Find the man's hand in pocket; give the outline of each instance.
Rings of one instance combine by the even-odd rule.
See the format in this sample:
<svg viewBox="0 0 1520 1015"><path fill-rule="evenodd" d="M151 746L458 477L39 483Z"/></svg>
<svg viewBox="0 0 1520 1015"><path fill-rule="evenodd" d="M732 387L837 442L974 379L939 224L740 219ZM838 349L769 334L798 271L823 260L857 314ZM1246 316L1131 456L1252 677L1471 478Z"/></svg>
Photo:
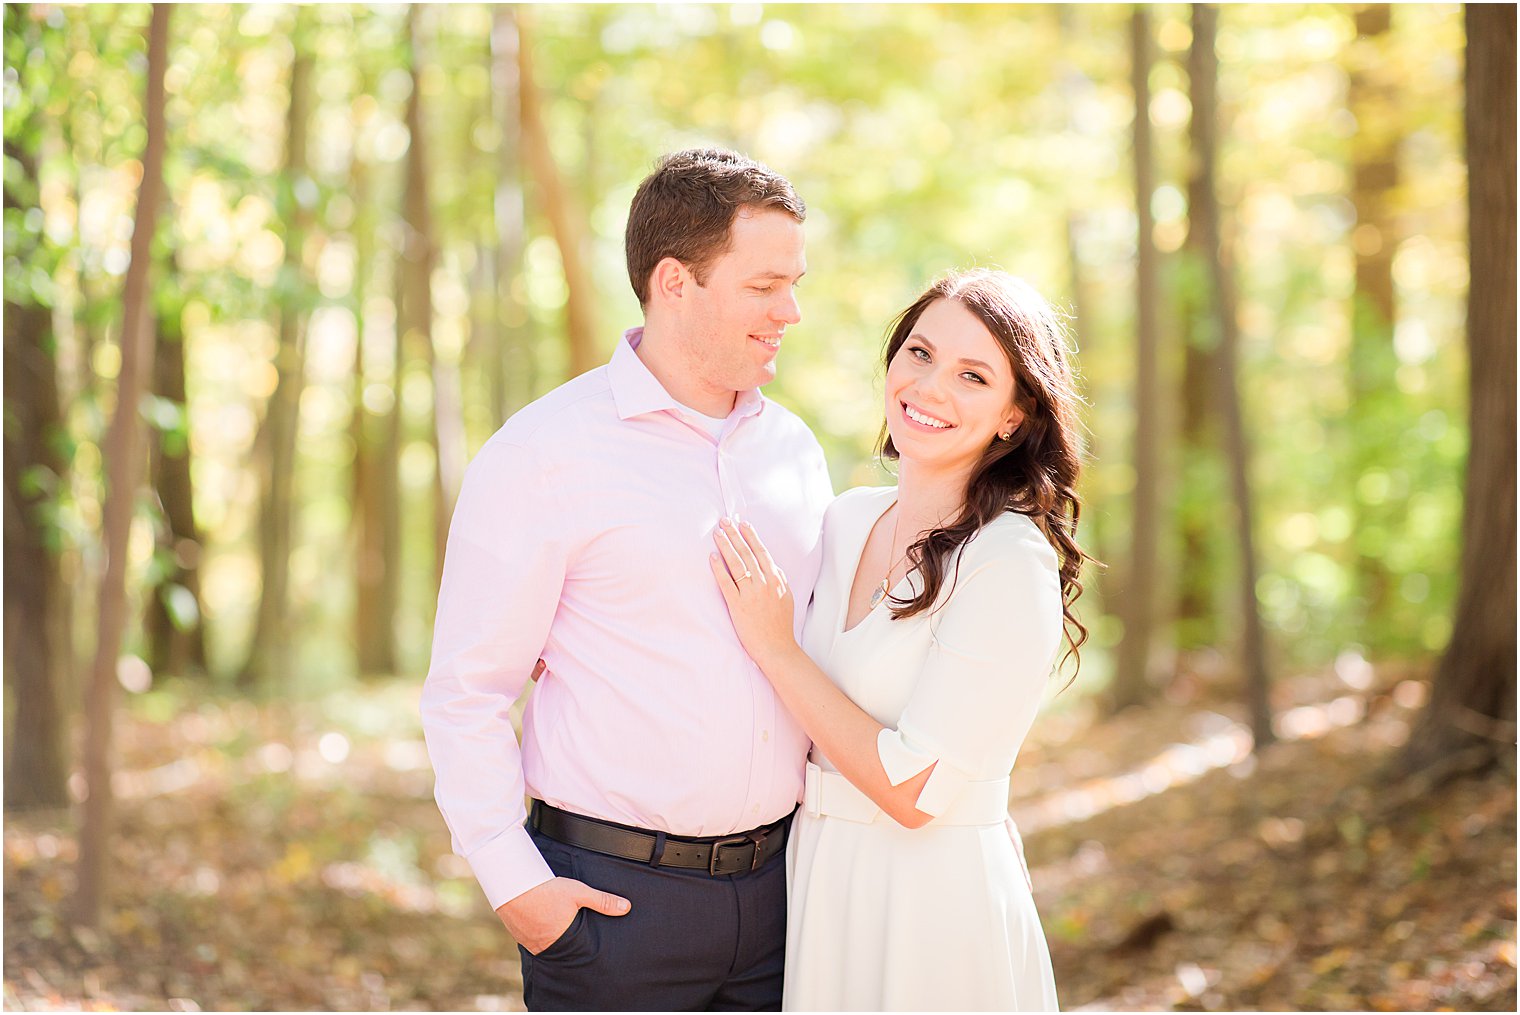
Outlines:
<svg viewBox="0 0 1520 1015"><path fill-rule="evenodd" d="M573 921L579 909L586 908L608 916L624 916L630 911L630 904L628 900L569 878L557 877L525 892L497 908L497 915L516 941L531 954L538 955L561 937Z"/></svg>

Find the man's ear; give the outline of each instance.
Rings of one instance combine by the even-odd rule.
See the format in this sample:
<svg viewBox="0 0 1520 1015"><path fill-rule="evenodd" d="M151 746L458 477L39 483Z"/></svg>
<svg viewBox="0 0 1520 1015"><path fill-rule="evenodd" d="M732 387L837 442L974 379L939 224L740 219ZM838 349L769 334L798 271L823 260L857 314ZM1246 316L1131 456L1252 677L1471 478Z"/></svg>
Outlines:
<svg viewBox="0 0 1520 1015"><path fill-rule="evenodd" d="M651 294L653 298L662 302L680 301L685 293L685 287L691 280L691 276L684 264L675 258L667 256L658 262L651 275Z"/></svg>

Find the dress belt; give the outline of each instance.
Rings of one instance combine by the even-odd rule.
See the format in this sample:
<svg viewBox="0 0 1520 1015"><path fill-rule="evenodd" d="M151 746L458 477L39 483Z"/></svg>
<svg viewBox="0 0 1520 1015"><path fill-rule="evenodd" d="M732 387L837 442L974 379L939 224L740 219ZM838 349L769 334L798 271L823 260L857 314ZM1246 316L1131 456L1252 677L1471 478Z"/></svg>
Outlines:
<svg viewBox="0 0 1520 1015"><path fill-rule="evenodd" d="M804 798L804 809L809 816L828 816L861 823L872 823L883 813L876 803L838 772L828 771L809 761L806 767ZM1009 777L995 780L973 781L965 784L945 813L933 819L929 824L942 826L1001 825L1008 821Z"/></svg>

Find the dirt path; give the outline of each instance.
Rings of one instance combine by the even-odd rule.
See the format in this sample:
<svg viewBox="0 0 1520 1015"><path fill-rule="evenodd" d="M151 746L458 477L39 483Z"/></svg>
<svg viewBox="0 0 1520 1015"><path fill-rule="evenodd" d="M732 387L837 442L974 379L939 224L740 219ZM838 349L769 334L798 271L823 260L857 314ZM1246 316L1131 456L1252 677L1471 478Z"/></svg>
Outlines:
<svg viewBox="0 0 1520 1015"><path fill-rule="evenodd" d="M1165 704L1100 724L1070 709L1041 723L1016 772L1014 810L1024 824L1037 895L1065 1007L1148 1009L1515 1009L1515 784L1513 771L1470 780L1387 812L1378 767L1399 739L1417 696L1389 689L1356 695L1361 711L1297 715L1311 735L1279 746L1257 762L1238 750L1229 709ZM116 904L101 935L70 932L60 914L73 888L74 841L64 814L6 818L4 1002L9 1009L411 1009L520 1010L518 958L464 865L449 852L415 718L415 689L399 686L262 711L238 701L187 707L167 692L139 698L123 717ZM1325 687L1305 688L1300 708L1329 707Z"/></svg>

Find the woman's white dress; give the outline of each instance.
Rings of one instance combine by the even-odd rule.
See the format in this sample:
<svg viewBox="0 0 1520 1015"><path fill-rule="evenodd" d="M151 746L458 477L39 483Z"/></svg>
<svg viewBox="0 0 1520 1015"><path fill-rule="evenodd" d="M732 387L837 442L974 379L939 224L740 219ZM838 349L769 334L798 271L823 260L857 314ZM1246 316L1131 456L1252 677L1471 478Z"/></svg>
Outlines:
<svg viewBox="0 0 1520 1015"><path fill-rule="evenodd" d="M793 827L789 853L789 907L784 1004L785 1010L1056 1010L1057 1001L1051 965L1014 827L1007 817L1008 777L1044 694L1061 635L1062 615L1056 555L1043 534L1025 515L1004 514L970 541L935 612L895 621L885 600L850 630L843 630L849 594L868 533L896 500L891 487L851 489L830 506L824 524L824 561L804 630L803 647L849 697L886 727L877 741L883 766L895 786L937 763L916 804L936 819L916 831L902 827L844 779L816 747L808 765L806 799ZM898 598L910 594L916 574L892 591Z"/></svg>

